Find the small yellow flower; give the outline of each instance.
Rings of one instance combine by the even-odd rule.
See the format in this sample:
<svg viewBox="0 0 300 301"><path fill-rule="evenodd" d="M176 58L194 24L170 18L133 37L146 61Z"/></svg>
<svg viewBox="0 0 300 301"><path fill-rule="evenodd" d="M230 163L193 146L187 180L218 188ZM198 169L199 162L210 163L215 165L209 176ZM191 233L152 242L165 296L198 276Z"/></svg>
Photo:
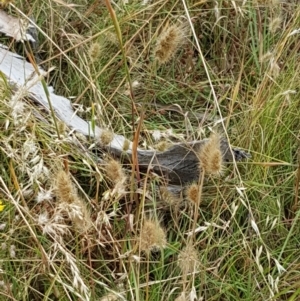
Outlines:
<svg viewBox="0 0 300 301"><path fill-rule="evenodd" d="M0 201L0 212L4 210L5 206L6 205L2 205L2 201Z"/></svg>

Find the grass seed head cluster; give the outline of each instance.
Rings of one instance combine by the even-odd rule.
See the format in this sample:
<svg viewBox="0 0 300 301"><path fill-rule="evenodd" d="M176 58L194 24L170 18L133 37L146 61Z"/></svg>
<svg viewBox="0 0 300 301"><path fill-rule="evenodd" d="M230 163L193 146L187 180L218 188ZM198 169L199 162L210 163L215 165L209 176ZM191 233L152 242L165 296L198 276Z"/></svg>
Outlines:
<svg viewBox="0 0 300 301"><path fill-rule="evenodd" d="M219 175L222 171L222 160L223 162L219 135L215 134L212 134L209 139L201 148L198 155L199 157L199 166L202 171L209 175Z"/></svg>
<svg viewBox="0 0 300 301"><path fill-rule="evenodd" d="M158 221L151 219L145 219L141 230L139 241L139 246L141 251L144 251L148 253L152 251L157 249L166 247L166 234L164 230L160 225Z"/></svg>
<svg viewBox="0 0 300 301"><path fill-rule="evenodd" d="M186 32L185 28L181 25L173 24L175 25L167 25L160 34L157 39L156 44L154 51L154 55L159 64L164 64L168 62L176 55L177 51L181 48L184 43L186 36Z"/></svg>

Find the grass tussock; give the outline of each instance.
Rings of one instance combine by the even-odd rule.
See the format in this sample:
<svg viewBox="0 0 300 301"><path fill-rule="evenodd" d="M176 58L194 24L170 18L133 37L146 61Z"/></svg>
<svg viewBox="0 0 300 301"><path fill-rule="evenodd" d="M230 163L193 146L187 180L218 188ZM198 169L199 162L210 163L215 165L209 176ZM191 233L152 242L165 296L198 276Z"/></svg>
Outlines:
<svg viewBox="0 0 300 301"><path fill-rule="evenodd" d="M92 125L98 125L105 130L95 139L83 137L58 121L56 126L52 117L28 97L28 89L22 86L14 86L0 73L0 272L0 300L138 300L142 301L181 300L231 301L300 300L299 281L299 225L300 213L299 186L300 174L299 157L300 125L299 36L300 12L298 1L115 1L106 6L106 2L74 0L71 5L61 1L3 1L5 11L17 17L29 16L38 28L38 43L17 43L12 39L0 34L0 41L14 51L39 64L46 70L55 67L44 79L55 88L56 93L72 99L75 111ZM195 155L199 158L199 180L178 191L150 167L137 170L125 153L132 145L164 151L177 142L203 139L207 141ZM233 146L248 150L253 157L245 162L226 162L222 155L222 137L227 138ZM112 133L124 135L127 139L122 147L125 152L117 159L112 159L106 150L112 139Z"/></svg>

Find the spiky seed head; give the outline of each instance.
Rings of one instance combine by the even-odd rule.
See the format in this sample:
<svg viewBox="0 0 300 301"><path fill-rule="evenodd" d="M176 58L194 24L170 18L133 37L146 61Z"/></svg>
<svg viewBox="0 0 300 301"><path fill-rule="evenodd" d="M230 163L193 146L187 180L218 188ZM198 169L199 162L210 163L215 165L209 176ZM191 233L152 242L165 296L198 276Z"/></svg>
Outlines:
<svg viewBox="0 0 300 301"><path fill-rule="evenodd" d="M98 43L96 42L91 44L89 49L88 52L90 58L92 62L94 62L100 59L101 52L102 50L102 46Z"/></svg>
<svg viewBox="0 0 300 301"><path fill-rule="evenodd" d="M195 183L192 183L186 187L186 196L187 200L194 204L197 204L199 195L199 185Z"/></svg>
<svg viewBox="0 0 300 301"><path fill-rule="evenodd" d="M87 233L92 226L92 223L91 214L85 203L81 198L77 198L77 199L74 204L75 205L76 205L78 209L76 213L76 209L71 219L74 227L76 230L82 233Z"/></svg>
<svg viewBox="0 0 300 301"><path fill-rule="evenodd" d="M73 184L71 180L69 175L63 170L59 170L61 171L58 171L54 180L54 190L55 194L59 201L69 203L73 203L78 197L76 189Z"/></svg>
<svg viewBox="0 0 300 301"><path fill-rule="evenodd" d="M173 193L166 188L167 187L161 186L160 189L159 188L161 198L164 203L170 206L178 206L181 201L179 197L178 197Z"/></svg>
<svg viewBox="0 0 300 301"><path fill-rule="evenodd" d="M269 51L267 52L261 56L260 61L260 62L264 63L262 62L266 62L269 61L273 56L274 58L274 54L271 52Z"/></svg>
<svg viewBox="0 0 300 301"><path fill-rule="evenodd" d="M107 163L105 171L109 179L115 184L121 183L125 183L126 179L126 176L122 168L122 166L120 162L113 159L110 159Z"/></svg>
<svg viewBox="0 0 300 301"><path fill-rule="evenodd" d="M107 33L106 31L105 38L105 39L107 42L117 46L119 45L119 40L117 34L114 32L108 31Z"/></svg>
<svg viewBox="0 0 300 301"><path fill-rule="evenodd" d="M162 141L160 142L155 145L155 149L159 151L165 151L170 147L170 143L166 141Z"/></svg>
<svg viewBox="0 0 300 301"><path fill-rule="evenodd" d="M91 214L87 207L85 202L78 196L75 197L72 203L64 201L59 202L57 206L53 215L52 220L54 220L60 224L64 224L69 226L70 221L72 226L78 233L87 233L92 226ZM63 234L64 227L61 227L61 230L55 232ZM54 230L54 225L52 225L52 229Z"/></svg>
<svg viewBox="0 0 300 301"><path fill-rule="evenodd" d="M222 172L222 163L223 163L221 147L220 142L220 136L214 133L210 136L209 140L200 148L199 155L198 154L199 160L199 166L201 170L205 172L205 174L218 175Z"/></svg>
<svg viewBox="0 0 300 301"><path fill-rule="evenodd" d="M271 33L275 33L279 28L280 30L280 28L282 21L281 17L277 17L273 19L272 19L269 24L269 29Z"/></svg>
<svg viewBox="0 0 300 301"><path fill-rule="evenodd" d="M273 78L274 78L278 77L280 73L280 69L281 69L276 60L273 56L270 60L270 73Z"/></svg>
<svg viewBox="0 0 300 301"><path fill-rule="evenodd" d="M66 131L67 128L65 123L59 120L57 122L58 128L58 132L62 135L64 135Z"/></svg>
<svg viewBox="0 0 300 301"><path fill-rule="evenodd" d="M197 270L199 264L198 257L198 253L197 251L191 243L192 242L189 242L186 247L183 248L178 257L178 265L181 270L183 275L193 272Z"/></svg>
<svg viewBox="0 0 300 301"><path fill-rule="evenodd" d="M106 146L106 145L110 144L113 139L114 136L112 132L108 130L103 130L100 135L100 140L101 144Z"/></svg>
<svg viewBox="0 0 300 301"><path fill-rule="evenodd" d="M154 220L148 219L146 219L142 227L139 240L140 244L140 248L141 250L149 253L150 252L158 248L164 248L166 245L166 235L164 229L160 226L159 222Z"/></svg>
<svg viewBox="0 0 300 301"><path fill-rule="evenodd" d="M183 44L185 40L185 35L186 35L184 27L174 24L175 25L167 26L158 38L156 44L154 51L154 55L159 64L163 64L168 62L175 55L178 50Z"/></svg>

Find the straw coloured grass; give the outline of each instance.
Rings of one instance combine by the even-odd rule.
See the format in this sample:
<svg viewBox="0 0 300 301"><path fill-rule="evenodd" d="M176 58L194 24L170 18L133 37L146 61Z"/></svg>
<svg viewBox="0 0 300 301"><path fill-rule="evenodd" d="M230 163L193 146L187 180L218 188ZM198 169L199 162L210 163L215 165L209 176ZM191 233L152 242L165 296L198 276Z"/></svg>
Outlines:
<svg viewBox="0 0 300 301"><path fill-rule="evenodd" d="M36 23L38 30L37 44L19 43L1 34L0 42L28 59L28 53L32 53L31 60L46 70L55 67L45 80L59 94L71 99L75 110L82 118L105 129L101 137L93 139L72 131L21 93L0 74L0 242L0 300L128 300L143 301L174 300L233 301L300 300L300 202L299 195L300 173L300 27L300 7L297 0L211 1L107 1L77 0L71 1L30 0L26 1L5 1L4 11L21 19L22 13ZM163 185L167 182L149 169L147 173L138 172L137 161L130 165L99 150L98 145L108 145L113 133L121 134L141 148L165 150L175 142L209 139L199 153L199 180L183 187L181 195L175 195ZM250 152L251 158L242 162L223 165L219 144L221 136L227 138L230 144Z"/></svg>

